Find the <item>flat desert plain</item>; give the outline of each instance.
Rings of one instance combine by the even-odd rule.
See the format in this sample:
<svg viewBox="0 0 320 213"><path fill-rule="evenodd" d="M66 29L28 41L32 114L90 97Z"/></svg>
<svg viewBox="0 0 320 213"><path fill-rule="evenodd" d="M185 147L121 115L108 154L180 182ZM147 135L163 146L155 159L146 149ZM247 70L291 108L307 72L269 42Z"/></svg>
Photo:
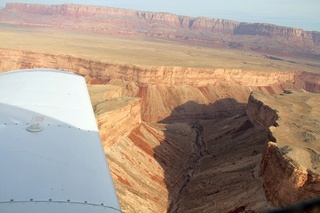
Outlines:
<svg viewBox="0 0 320 213"><path fill-rule="evenodd" d="M221 48L211 48L203 46L190 45L179 42L135 36L118 36L85 32L75 32L73 31L22 27L0 24L0 48L6 48L53 54L56 55L69 55L87 59L117 64L132 64L142 66L169 66L215 68L237 69L263 71L303 71L318 72L320 67L320 62L316 60L297 58L291 58L279 56L272 56L270 60L270 55L249 51Z"/></svg>

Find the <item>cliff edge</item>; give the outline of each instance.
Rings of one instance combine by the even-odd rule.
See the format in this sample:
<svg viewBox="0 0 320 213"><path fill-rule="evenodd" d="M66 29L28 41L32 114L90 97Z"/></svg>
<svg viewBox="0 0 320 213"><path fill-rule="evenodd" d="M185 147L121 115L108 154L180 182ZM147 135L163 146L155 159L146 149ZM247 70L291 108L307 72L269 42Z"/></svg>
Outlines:
<svg viewBox="0 0 320 213"><path fill-rule="evenodd" d="M319 157L320 149L319 145L320 139L320 110L318 106L320 99L320 95L307 92L304 90L295 91L285 90L283 94L270 96L257 93L251 93L249 100L247 113L251 121L256 124L268 127L270 131L267 145L263 155L261 166L261 175L263 178L263 185L267 199L275 206L281 206L293 204L300 201L309 199L320 196L320 165Z"/></svg>

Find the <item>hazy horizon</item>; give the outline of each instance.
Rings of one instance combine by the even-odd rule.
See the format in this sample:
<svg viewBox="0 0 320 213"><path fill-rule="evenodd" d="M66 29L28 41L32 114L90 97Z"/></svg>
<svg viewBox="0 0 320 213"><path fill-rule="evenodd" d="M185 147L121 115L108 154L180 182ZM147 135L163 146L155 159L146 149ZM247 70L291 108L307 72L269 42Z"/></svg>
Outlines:
<svg viewBox="0 0 320 213"><path fill-rule="evenodd" d="M137 0L133 2L132 0L77 0L22 0L8 1L0 0L0 7L4 7L7 2L33 3L44 4L60 4L69 3L76 4L97 5L111 7L139 10L157 12L167 12L175 14L196 17L201 16L211 18L216 18L232 20L240 22L249 22L268 23L278 25L304 29L310 31L320 31L320 1L316 0L307 0L303 1L293 0L282 0L281 2L276 0L263 0L259 1L251 0L244 0L240 2L236 0L228 0L224 1L212 0L210 2L206 2L206 0L199 0L195 2L190 0L178 0L174 1L165 0L160 2L153 0Z"/></svg>

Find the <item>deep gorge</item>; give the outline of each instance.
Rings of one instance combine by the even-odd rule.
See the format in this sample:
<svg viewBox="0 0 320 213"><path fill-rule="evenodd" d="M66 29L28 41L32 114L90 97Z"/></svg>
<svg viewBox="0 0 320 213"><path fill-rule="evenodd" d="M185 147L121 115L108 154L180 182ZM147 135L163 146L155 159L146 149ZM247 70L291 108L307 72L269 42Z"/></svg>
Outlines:
<svg viewBox="0 0 320 213"><path fill-rule="evenodd" d="M154 67L144 68L133 65L110 64L73 57L7 49L0 49L0 72L18 69L37 68L50 68L66 70L84 76L87 81L91 94L100 94L99 99L94 106L101 135L122 208L124 212L193 212L198 211L211 212L262 211L276 204L269 195L265 197L264 180L260 173L260 165L263 160L265 150L267 142L274 140L268 128L275 123L256 123L260 115L264 121L272 117L262 104L252 104L253 98L249 98L252 92L267 94L281 94L286 90L302 89L314 93L320 93L320 75L306 72L264 72L237 70L170 67ZM105 88L109 85L111 89L102 89L97 92L92 88L103 84ZM107 109L110 105L119 107Z"/></svg>

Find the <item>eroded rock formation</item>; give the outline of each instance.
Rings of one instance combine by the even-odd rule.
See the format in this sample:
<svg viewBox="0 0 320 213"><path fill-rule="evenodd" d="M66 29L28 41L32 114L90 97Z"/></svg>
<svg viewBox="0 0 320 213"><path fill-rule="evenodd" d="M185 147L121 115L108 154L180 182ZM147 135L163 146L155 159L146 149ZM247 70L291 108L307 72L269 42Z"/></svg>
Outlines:
<svg viewBox="0 0 320 213"><path fill-rule="evenodd" d="M262 162L261 174L264 180L264 188L268 199L273 205L280 206L292 204L296 203L302 200L311 199L320 196L320 189L319 164L318 154L320 150L317 144L320 140L319 135L319 128L320 122L319 118L320 112L318 105L320 98L320 94L314 94L302 90L298 91L287 91L283 94L274 96L267 96L255 93L250 96L248 109L247 112L253 121L265 126L269 127L272 135L271 140L267 143Z"/></svg>
<svg viewBox="0 0 320 213"><path fill-rule="evenodd" d="M181 123L176 121L175 111L179 111L179 106L172 111L173 119L167 118L172 124L149 123L145 122L135 126L130 123L122 123L127 129L129 134L123 136L111 145L108 140L115 141L113 135L119 132L114 128L112 134L103 139L108 142L107 152L109 163L115 182L120 201L124 211L135 212L188 212L201 211L210 212L214 211L225 212L238 208L246 210L262 210L269 207L263 192L262 182L259 176L259 166L263 149L268 132L266 127L256 127L252 125L245 114L244 105L232 100L232 105L239 105L237 115L230 116L227 110L217 118L193 118ZM131 101L111 113L122 117L130 112L129 108L135 104ZM205 110L215 106L197 104L195 101L184 104L183 108L190 110L197 108ZM109 124L117 125L118 120L115 115L107 118ZM99 109L95 106L96 114ZM110 100L116 101L117 97ZM259 197L255 194L259 191Z"/></svg>
<svg viewBox="0 0 320 213"><path fill-rule="evenodd" d="M21 4L23 3L7 3L6 7L0 11L0 22L10 24L28 26L32 27L61 28L70 30L85 31L112 34L141 35L177 40L189 43L196 43L220 47L227 47L271 53L290 55L297 55L306 57L319 58L320 52L320 32L315 32L305 31L301 29L258 23L242 23L234 21L201 17L196 18L176 15L168 13L158 13L143 11L138 11L116 8L110 8L98 6L78 5L71 4L55 5Z"/></svg>
<svg viewBox="0 0 320 213"><path fill-rule="evenodd" d="M101 138L103 142L103 148L106 153L110 152L109 148L114 146L115 143L121 138L128 135L134 127L138 126L141 122L141 102L139 98L127 97L122 94L122 88L118 86L108 85L88 85L88 88L95 114Z"/></svg>
<svg viewBox="0 0 320 213"><path fill-rule="evenodd" d="M281 102L289 114L275 113L272 102L262 96L249 96L253 90L265 94L281 94L286 89L297 89L301 88L314 92L320 92L320 78L318 74L299 72L259 72L238 70L174 68L164 67L142 68L137 66L110 64L67 56L62 56L4 49L0 51L0 71L16 69L44 67L63 69L83 75L89 83L106 83L102 85L89 85L89 89L107 156L123 212L240 212L261 211L269 208L273 205L283 205L314 196L318 188L318 177L315 173L317 169L317 130L309 130L307 124L314 125L317 129L319 113L310 106L318 101L312 98L301 101L302 105L296 103L292 106L285 101L286 97L290 98L292 94L273 96L272 100ZM302 139L305 148L292 148L292 144L288 145L280 143L286 139L281 133L289 130L292 126L298 139ZM290 156L298 152L311 159L306 165L310 166L309 170L290 163L286 157L297 158ZM297 120L289 120L289 128L285 123L292 113L290 110L297 109L302 112L305 107L307 117L298 116ZM289 189L292 195L284 198ZM305 122L301 129L298 122ZM278 127L267 129L277 123ZM287 188L282 188L283 183Z"/></svg>
<svg viewBox="0 0 320 213"><path fill-rule="evenodd" d="M240 109L234 106L232 100L225 101L205 109L196 108L191 110L181 107L172 115L173 109L190 101L194 101L199 104L204 104L209 105L223 98L233 98L240 103L246 103L249 95L251 91L259 91L269 94L280 93L285 89L297 89L302 88L312 92L318 92L320 89L319 85L320 77L316 74L301 72L264 72L237 70L171 67L156 67L144 68L132 65L126 65L112 64L78 58L70 56L54 55L7 49L0 49L0 55L1 59L0 64L1 71L19 69L43 67L61 69L71 71L86 77L88 83L106 83L121 86L121 94L132 97L138 97L142 98L142 120L146 121L155 122L166 118L167 122L172 118L176 119L216 117L224 114L225 107L232 109L235 114Z"/></svg>

